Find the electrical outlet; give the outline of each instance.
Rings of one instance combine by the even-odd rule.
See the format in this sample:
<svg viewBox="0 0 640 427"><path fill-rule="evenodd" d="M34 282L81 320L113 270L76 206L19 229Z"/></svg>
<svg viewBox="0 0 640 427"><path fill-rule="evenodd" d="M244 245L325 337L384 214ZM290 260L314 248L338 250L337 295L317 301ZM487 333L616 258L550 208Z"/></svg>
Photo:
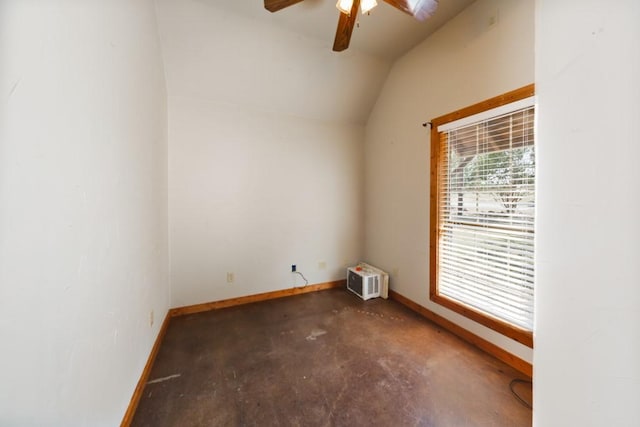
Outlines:
<svg viewBox="0 0 640 427"><path fill-rule="evenodd" d="M150 313L149 319L150 323L150 327L153 327L154 323L154 310L151 310Z"/></svg>
<svg viewBox="0 0 640 427"><path fill-rule="evenodd" d="M233 283L235 278L233 272L227 272L227 277L226 279L227 283Z"/></svg>
<svg viewBox="0 0 640 427"><path fill-rule="evenodd" d="M325 270L327 267L327 263L325 261L322 261L318 262L318 269L321 270Z"/></svg>
<svg viewBox="0 0 640 427"><path fill-rule="evenodd" d="M291 267L291 272L296 272L297 270L297 268L295 264L292 264Z"/></svg>

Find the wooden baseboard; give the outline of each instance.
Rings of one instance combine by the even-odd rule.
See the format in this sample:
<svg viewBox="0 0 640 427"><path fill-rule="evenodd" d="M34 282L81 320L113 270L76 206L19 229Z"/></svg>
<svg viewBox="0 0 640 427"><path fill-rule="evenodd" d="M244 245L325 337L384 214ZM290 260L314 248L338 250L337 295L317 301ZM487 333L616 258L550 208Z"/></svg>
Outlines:
<svg viewBox="0 0 640 427"><path fill-rule="evenodd" d="M507 364L525 375L530 379L532 378L532 364L525 361L482 338L424 307L400 294L390 289L389 297L459 337L477 347Z"/></svg>
<svg viewBox="0 0 640 427"><path fill-rule="evenodd" d="M145 386L147 382L156 357L167 330L170 320L170 314L167 312L157 336L140 378L135 389L126 412L121 423L121 427L126 427L130 426L143 393Z"/></svg>
<svg viewBox="0 0 640 427"><path fill-rule="evenodd" d="M311 285L280 290L217 301L198 304L174 308L169 311L170 316L173 317L213 310L251 303L279 298L301 294L329 289L346 286L346 279L341 280Z"/></svg>

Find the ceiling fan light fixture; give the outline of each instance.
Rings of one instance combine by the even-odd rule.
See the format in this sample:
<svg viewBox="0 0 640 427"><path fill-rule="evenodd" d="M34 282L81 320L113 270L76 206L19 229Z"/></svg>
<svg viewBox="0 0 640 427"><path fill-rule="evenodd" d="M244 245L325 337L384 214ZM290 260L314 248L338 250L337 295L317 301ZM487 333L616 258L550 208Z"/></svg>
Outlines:
<svg viewBox="0 0 640 427"><path fill-rule="evenodd" d="M337 4L336 5L337 9L341 12L347 15L350 15L353 4L353 0L338 0Z"/></svg>
<svg viewBox="0 0 640 427"><path fill-rule="evenodd" d="M361 10L363 14L370 12L373 8L377 6L377 1L375 0L362 0L360 6L361 4Z"/></svg>

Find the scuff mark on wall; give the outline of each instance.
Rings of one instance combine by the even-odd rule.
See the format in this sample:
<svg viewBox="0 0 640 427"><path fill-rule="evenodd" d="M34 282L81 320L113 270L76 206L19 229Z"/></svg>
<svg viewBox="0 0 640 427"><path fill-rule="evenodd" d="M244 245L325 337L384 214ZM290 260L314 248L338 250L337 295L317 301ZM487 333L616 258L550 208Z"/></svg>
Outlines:
<svg viewBox="0 0 640 427"><path fill-rule="evenodd" d="M8 98L10 98L13 94L15 91L17 87L21 81L22 78L21 77L16 80L16 81L13 85L9 93Z"/></svg>

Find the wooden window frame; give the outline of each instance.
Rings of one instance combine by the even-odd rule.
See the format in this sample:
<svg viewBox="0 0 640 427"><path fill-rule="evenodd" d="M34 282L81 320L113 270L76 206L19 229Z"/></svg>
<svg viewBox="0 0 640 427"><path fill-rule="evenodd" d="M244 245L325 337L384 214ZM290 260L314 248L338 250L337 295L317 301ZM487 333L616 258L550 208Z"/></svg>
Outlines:
<svg viewBox="0 0 640 427"><path fill-rule="evenodd" d="M517 101L535 95L535 85L531 84L439 117L432 120L431 125L430 218L430 300L515 340L533 349L533 332L518 327L439 294L438 289L438 276L439 262L438 255L439 238L438 231L440 227L439 221L440 201L439 193L440 183L440 161L441 145L447 143L441 139L442 132L438 132L438 126Z"/></svg>

